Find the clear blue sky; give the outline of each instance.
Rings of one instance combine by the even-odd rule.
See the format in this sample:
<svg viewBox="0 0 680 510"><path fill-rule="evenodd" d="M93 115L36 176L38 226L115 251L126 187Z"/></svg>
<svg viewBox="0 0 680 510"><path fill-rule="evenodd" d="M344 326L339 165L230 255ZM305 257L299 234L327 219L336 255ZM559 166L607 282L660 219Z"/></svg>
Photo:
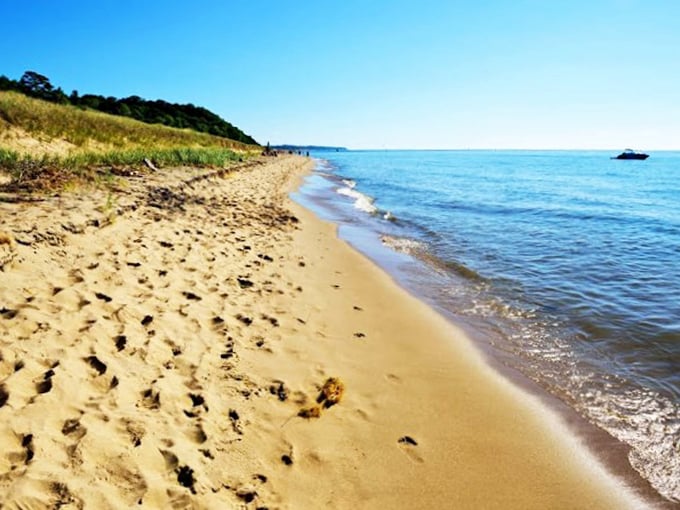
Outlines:
<svg viewBox="0 0 680 510"><path fill-rule="evenodd" d="M39 71L65 90L121 97L131 95L206 106L262 142L342 145L354 148L599 148L680 149L680 0L527 0L449 1L357 0L329 1L147 0L1 0L0 5L0 73L17 80L25 70Z"/></svg>

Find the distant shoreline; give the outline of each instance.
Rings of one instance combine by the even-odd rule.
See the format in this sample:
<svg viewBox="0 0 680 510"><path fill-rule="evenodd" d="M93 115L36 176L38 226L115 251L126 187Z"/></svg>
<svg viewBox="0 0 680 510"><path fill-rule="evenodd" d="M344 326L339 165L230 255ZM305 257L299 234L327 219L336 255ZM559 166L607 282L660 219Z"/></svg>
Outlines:
<svg viewBox="0 0 680 510"><path fill-rule="evenodd" d="M604 149L600 148L596 149L576 149L572 148L566 149L537 149L515 148L433 148L429 149L409 148L355 148L337 147L342 152L346 151L349 152L501 152L506 152L510 153L515 152L539 152L543 153L548 152L573 152L571 153L584 152L592 153L594 152L611 154L615 156L623 150L619 148ZM655 149L645 149L646 152L653 153L671 153L680 152L680 149ZM316 149L310 146L309 150L330 151L336 151L335 147L322 148ZM271 146L274 148L289 147L293 148L306 149L304 146Z"/></svg>
<svg viewBox="0 0 680 510"><path fill-rule="evenodd" d="M310 151L333 152L344 152L350 150L345 147L326 146L304 145L294 145L285 144L281 145L275 145L270 147L273 149L285 151Z"/></svg>

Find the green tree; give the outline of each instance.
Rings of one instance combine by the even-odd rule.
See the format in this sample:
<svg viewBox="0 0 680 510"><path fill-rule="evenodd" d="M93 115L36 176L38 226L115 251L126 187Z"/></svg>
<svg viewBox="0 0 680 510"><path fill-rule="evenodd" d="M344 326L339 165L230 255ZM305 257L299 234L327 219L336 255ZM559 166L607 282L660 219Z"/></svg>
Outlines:
<svg viewBox="0 0 680 510"><path fill-rule="evenodd" d="M123 116L130 117L132 116L132 112L130 108L127 104L119 102L118 107L118 114Z"/></svg>
<svg viewBox="0 0 680 510"><path fill-rule="evenodd" d="M33 71L26 71L19 80L19 85L22 91L31 96L46 99L51 99L54 92L54 88L49 79L45 76Z"/></svg>
<svg viewBox="0 0 680 510"><path fill-rule="evenodd" d="M3 75L0 75L0 90L17 90L18 86L17 82Z"/></svg>

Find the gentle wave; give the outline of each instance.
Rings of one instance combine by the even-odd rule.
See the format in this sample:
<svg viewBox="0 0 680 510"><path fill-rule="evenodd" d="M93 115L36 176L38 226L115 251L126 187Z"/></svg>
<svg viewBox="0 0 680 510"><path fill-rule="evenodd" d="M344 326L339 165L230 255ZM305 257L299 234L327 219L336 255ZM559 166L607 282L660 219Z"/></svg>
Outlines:
<svg viewBox="0 0 680 510"><path fill-rule="evenodd" d="M439 270L455 274L459 277L475 282L481 282L485 281L484 277L471 268L461 263L451 260L442 260L432 253L427 244L411 238L401 237L386 235L380 237L382 244L396 251L413 256Z"/></svg>
<svg viewBox="0 0 680 510"><path fill-rule="evenodd" d="M588 390L579 396L578 407L590 418L607 430L618 439L630 445L629 460L633 467L656 486L659 491L671 498L680 493L680 457L678 453L680 446L680 413L672 401L656 392L642 388L630 388L624 381L617 378L608 378L609 391ZM615 385L621 386L615 393L610 389Z"/></svg>
<svg viewBox="0 0 680 510"><path fill-rule="evenodd" d="M374 198L355 189L357 184L356 182L350 179L341 179L341 182L346 186L342 187L339 187L336 192L341 195L346 196L354 200L353 204L355 208L371 215L377 215L388 221L395 222L397 218L389 211L381 211L378 207L374 205L375 200Z"/></svg>
<svg viewBox="0 0 680 510"><path fill-rule="evenodd" d="M374 200L373 198L368 196L349 187L338 188L337 193L354 199L354 207L370 214L374 214L378 212L378 208L373 204Z"/></svg>
<svg viewBox="0 0 680 510"><path fill-rule="evenodd" d="M413 239L397 237L386 235L380 237L382 244L396 251L415 256L422 254L425 250L425 246L424 244Z"/></svg>

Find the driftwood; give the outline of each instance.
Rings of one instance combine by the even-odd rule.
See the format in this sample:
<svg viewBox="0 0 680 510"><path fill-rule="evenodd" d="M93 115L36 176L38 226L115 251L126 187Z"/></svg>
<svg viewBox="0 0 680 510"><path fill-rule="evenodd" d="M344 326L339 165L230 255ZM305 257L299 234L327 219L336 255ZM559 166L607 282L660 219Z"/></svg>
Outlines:
<svg viewBox="0 0 680 510"><path fill-rule="evenodd" d="M152 161L147 158L144 158L143 161L146 166L153 171L158 171L159 169L154 165Z"/></svg>

